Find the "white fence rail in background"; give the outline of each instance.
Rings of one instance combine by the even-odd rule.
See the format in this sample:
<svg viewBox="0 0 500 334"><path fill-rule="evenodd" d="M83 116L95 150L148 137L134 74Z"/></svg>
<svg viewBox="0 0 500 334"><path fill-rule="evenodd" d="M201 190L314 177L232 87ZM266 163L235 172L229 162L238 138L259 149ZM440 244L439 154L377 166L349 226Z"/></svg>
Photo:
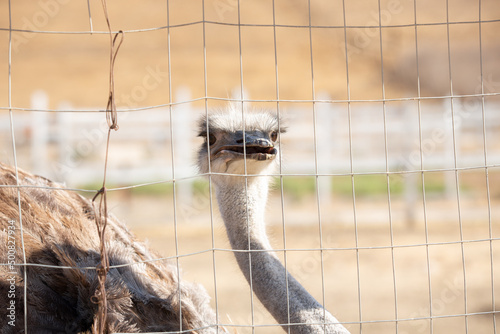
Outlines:
<svg viewBox="0 0 500 334"><path fill-rule="evenodd" d="M458 168L483 166L486 160L488 164L500 164L500 122L499 105L485 103L484 120L481 100L454 99L452 105L449 98L418 105L416 101L378 103L329 103L317 102L311 109L289 107L280 110L288 124L288 131L282 138L284 161L283 174L315 174L316 164L320 175L353 173L420 170L421 154L424 169L455 169L455 149ZM22 132L26 136L18 136L18 157L22 167L73 186L102 181L102 166L107 128L105 114L97 112L74 112L16 112L15 132ZM107 181L119 185L129 185L138 183L172 179L171 118L169 107L140 111L120 113L120 129L112 138ZM196 120L205 110L193 108L189 103L172 106L175 164L176 179L196 175L194 164L196 149L202 142L196 135ZM33 110L47 110L49 101L44 92L37 92L33 94L32 105ZM8 138L8 114L0 114L4 149L10 145ZM483 121L486 129L486 151L483 144ZM70 105L60 105L60 110L72 110ZM178 101L189 100L189 96L178 96ZM316 127L318 142L314 141L314 127ZM191 178L186 181L188 189Z"/></svg>

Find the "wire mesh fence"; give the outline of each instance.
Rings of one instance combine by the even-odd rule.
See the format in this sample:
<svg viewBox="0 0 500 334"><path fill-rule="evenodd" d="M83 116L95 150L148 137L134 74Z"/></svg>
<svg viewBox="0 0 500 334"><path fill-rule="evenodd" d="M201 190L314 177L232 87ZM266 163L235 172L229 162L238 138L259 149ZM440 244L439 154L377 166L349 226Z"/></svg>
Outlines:
<svg viewBox="0 0 500 334"><path fill-rule="evenodd" d="M500 6L495 0L429 1L425 0L331 1L152 0L127 3L107 1L112 31L123 30L124 40L115 63L115 95L120 129L113 134L108 154L108 198L110 211L159 253L154 261L174 263L181 271L180 280L201 283L209 293L217 321L213 326L243 333L275 333L283 330L254 295L238 267L218 211L213 186L196 168L196 152L203 142L198 136L197 120L209 111L232 107L245 114L254 109L267 109L285 119L288 130L281 137L280 171L274 174L265 216L274 251L289 272L352 333L497 333L498 307L498 229L500 190L499 108L500 70L498 65ZM100 1L41 0L33 3L5 2L0 5L0 138L0 161L48 177L91 199L100 187L108 127L104 113L108 90L108 33ZM24 305L16 305L14 328L9 324L11 312L3 313L2 330L15 332L28 324L24 316L30 312L29 298L22 298ZM8 300L11 285L21 297L31 292L7 280L10 264L7 252L1 261L3 299ZM11 230L22 236L21 206L17 215L1 221L6 245ZM29 263L26 258L15 266L37 268L41 263ZM27 326L27 332L44 332L35 325Z"/></svg>

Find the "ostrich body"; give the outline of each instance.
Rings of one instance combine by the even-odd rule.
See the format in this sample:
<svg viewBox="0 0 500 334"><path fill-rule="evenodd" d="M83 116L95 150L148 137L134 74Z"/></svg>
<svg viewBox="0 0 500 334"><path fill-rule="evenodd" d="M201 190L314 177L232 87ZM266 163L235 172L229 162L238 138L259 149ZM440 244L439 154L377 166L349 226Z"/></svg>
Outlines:
<svg viewBox="0 0 500 334"><path fill-rule="evenodd" d="M300 334L311 333L348 334L347 330L306 291L285 269L273 251L266 235L265 222L265 209L268 192L270 175L277 169L278 139L279 133L283 132L278 118L272 114L263 112L242 114L234 110L227 113L215 113L200 122L200 136L205 137L207 142L200 148L198 156L201 173L211 173L211 178L215 187L218 204L226 229L229 240L239 266L256 295L279 324L289 333Z"/></svg>
<svg viewBox="0 0 500 334"><path fill-rule="evenodd" d="M98 287L98 278L94 269L100 262L100 249L93 208L90 201L71 191L63 190L61 186L44 178L19 171L19 188L25 250L27 263L47 265L53 267L27 266L27 333L73 333L90 332L98 308L93 297ZM203 287L178 279L177 267L169 261L153 261L160 257L134 238L126 226L113 217L109 215L105 236L110 265L126 265L109 270L106 281L108 332L140 332L173 331L193 329L198 333L215 333L215 315L209 304L209 297ZM8 263L9 245L15 245L16 249L14 263L23 263L19 220L18 193L16 186L16 174L13 168L0 163L0 185L9 187L0 187L0 263ZM0 265L0 333L24 333L24 266ZM15 304L14 323L8 323L9 307L12 300ZM58 269L61 265L70 269ZM14 291L15 299L9 296Z"/></svg>

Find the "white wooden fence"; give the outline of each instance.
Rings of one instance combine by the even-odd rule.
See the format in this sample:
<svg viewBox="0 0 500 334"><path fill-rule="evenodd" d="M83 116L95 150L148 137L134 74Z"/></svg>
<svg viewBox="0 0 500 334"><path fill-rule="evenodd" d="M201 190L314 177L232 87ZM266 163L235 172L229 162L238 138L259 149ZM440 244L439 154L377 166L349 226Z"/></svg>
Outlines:
<svg viewBox="0 0 500 334"><path fill-rule="evenodd" d="M450 99L434 100L408 101L370 103L366 102L338 103L311 102L308 108L297 108L292 104L279 111L287 118L288 131L282 138L284 160L283 169L284 174L338 174L406 171L419 170L422 156L424 169L452 169L456 167L478 167L488 165L500 164L500 120L499 105L486 100L484 111L484 129L486 136L486 154L483 137L483 110L481 100L464 100L456 98L451 104ZM119 130L112 134L108 174L108 182L119 185L132 185L145 182L173 179L172 161L175 162L175 179L193 176L197 173L194 163L197 148L203 141L196 137L196 120L205 111L186 104L173 105L172 114L165 108L119 113ZM61 112L14 112L14 120L18 158L22 167L74 186L102 181L104 151L107 129L105 114L97 112L80 112L69 105L60 105ZM1 147L5 160L9 161L10 135L8 113L0 113L0 125ZM32 108L36 110L46 110L49 102L44 92L33 93ZM184 91L176 100L190 100ZM328 196L329 187L321 187L326 189L324 196Z"/></svg>

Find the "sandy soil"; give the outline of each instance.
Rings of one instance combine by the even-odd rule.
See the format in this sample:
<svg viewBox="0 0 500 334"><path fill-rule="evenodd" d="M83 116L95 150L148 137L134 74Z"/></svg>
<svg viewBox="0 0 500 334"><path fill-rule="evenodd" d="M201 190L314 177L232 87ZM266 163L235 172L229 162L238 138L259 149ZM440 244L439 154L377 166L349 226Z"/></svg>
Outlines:
<svg viewBox="0 0 500 334"><path fill-rule="evenodd" d="M352 208L347 201L336 199L332 210L322 210L321 233L318 227L317 206L309 200L288 206L287 215L296 217L297 221L285 219L284 232L280 210L274 210L280 198L272 198L269 212L269 231L274 249L282 249L286 238L286 261L288 270L319 300L323 302L332 313L345 322L352 333L397 333L414 333L494 333L493 315L480 313L493 311L492 296L499 298L500 285L497 261L500 255L498 240L489 241L489 224L479 213L484 210L476 205L476 215L479 219L463 220L462 237L465 242L461 244L459 225L431 218L437 211L432 204L443 208L447 203L428 203L428 219L427 239L423 222L419 218L412 229L398 219L398 202L394 203L392 238L388 220L369 223L365 217L387 216L387 209L381 201L359 200L357 204L358 217L357 240L355 225L337 221L337 216L348 215ZM206 287L212 298L212 304L218 311L220 321L241 333L251 333L252 323L257 333L281 333L280 329L256 298L252 298L249 287L230 252L224 229L216 212L211 224L209 205L193 205L194 213L187 215L180 204L176 214L179 223L174 226L171 198L134 197L128 200L120 196L111 197L113 212L124 217L139 238L144 239L165 257L177 257L185 279L198 282ZM498 226L492 226L492 233L498 237ZM320 234L325 251L320 251ZM284 260L285 254L281 250L278 255ZM498 211L492 211L493 217L498 217ZM453 212L448 203L447 212ZM428 320L431 312L434 320Z"/></svg>

